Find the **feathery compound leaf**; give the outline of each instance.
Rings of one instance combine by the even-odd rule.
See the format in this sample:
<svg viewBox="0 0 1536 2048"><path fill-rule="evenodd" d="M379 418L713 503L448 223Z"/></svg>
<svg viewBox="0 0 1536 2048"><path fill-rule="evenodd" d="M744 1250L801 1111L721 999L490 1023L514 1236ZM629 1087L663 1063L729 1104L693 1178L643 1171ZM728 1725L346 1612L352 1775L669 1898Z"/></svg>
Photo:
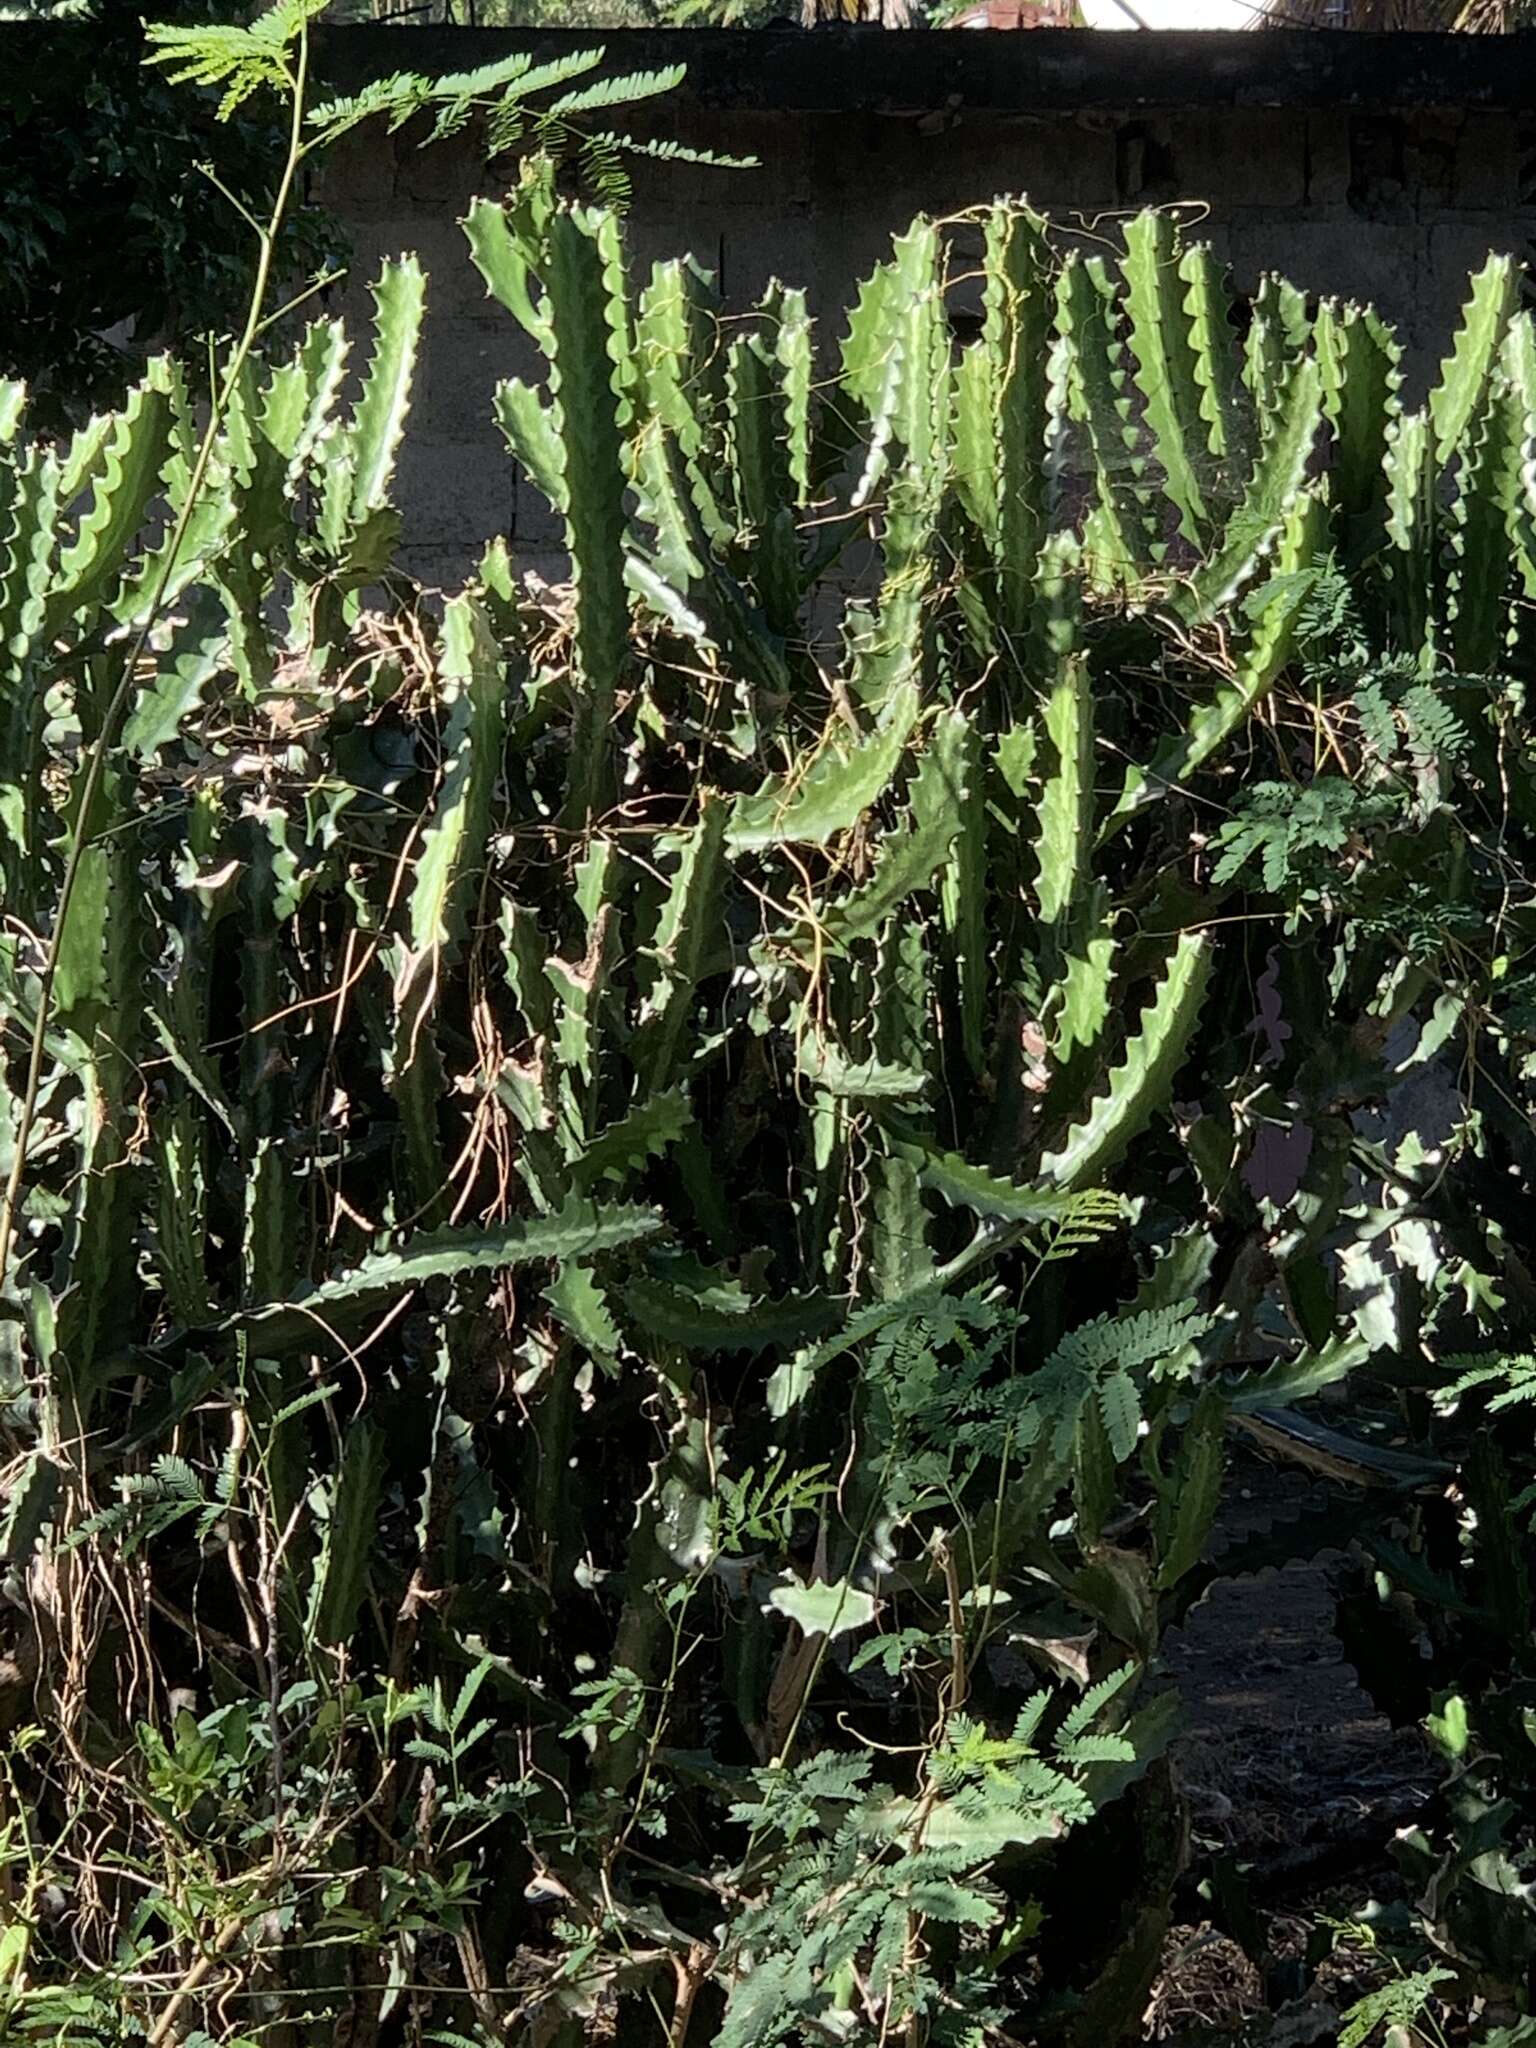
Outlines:
<svg viewBox="0 0 1536 2048"><path fill-rule="evenodd" d="M1138 1439L1142 1416L1140 1401L1135 1384L1125 1372L1116 1370L1105 1376L1098 1385L1099 1411L1112 1455L1117 1463L1122 1463L1132 1455Z"/></svg>
<svg viewBox="0 0 1536 2048"><path fill-rule="evenodd" d="M686 65L677 64L658 71L626 73L599 80L562 95L550 103L547 112L554 115L567 116L665 94L680 85L686 76ZM529 89L525 80L523 87L525 94Z"/></svg>
<svg viewBox="0 0 1536 2048"><path fill-rule="evenodd" d="M292 54L306 23L322 13L326 0L280 0L245 27L223 24L183 27L161 23L146 25L145 38L151 49L143 62L166 66L169 81L224 88L217 117L226 121L252 94L264 88L286 96L293 88Z"/></svg>
<svg viewBox="0 0 1536 2048"><path fill-rule="evenodd" d="M1112 1070L1105 1091L1093 1102L1085 1119L1068 1133L1060 1149L1041 1159L1041 1176L1067 1189L1100 1178L1166 1102L1200 1010L1211 965L1209 942L1200 935L1185 933L1178 940L1151 1004L1142 1013L1138 1030L1128 1042L1121 1062Z"/></svg>

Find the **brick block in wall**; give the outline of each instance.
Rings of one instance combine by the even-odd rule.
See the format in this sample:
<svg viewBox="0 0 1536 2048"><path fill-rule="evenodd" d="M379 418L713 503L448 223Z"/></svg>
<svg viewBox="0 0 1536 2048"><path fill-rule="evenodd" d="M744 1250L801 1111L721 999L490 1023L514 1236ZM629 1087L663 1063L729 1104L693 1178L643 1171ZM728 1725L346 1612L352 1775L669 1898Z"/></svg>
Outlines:
<svg viewBox="0 0 1536 2048"><path fill-rule="evenodd" d="M565 541L564 523L544 495L519 467L514 465L513 507L510 534L519 559L556 553L563 550Z"/></svg>
<svg viewBox="0 0 1536 2048"><path fill-rule="evenodd" d="M472 318L429 318L419 357L412 399L414 428L440 440L469 441L482 437L502 443L493 408L495 386L505 378L516 377L538 385L546 374L543 358L509 313L493 305L486 314Z"/></svg>
<svg viewBox="0 0 1536 2048"><path fill-rule="evenodd" d="M512 532L514 509L514 466L500 435L490 430L471 439L445 439L412 429L401 444L395 492L404 514L403 545L409 550L461 551L468 556L476 556L491 538Z"/></svg>
<svg viewBox="0 0 1536 2048"><path fill-rule="evenodd" d="M1465 119L1454 163L1452 199L1457 208L1507 211L1518 204L1519 168L1518 123L1509 116L1472 114Z"/></svg>
<svg viewBox="0 0 1536 2048"><path fill-rule="evenodd" d="M943 110L926 115L872 117L843 131L817 131L815 204L851 213L874 203L888 217L898 208L906 220L921 211L943 215L986 204L1001 194L1019 195L1041 210L1100 209L1115 204L1115 119L1094 115L1063 123L1025 115Z"/></svg>
<svg viewBox="0 0 1536 2048"><path fill-rule="evenodd" d="M1172 180L1180 197L1205 198L1223 209L1300 209L1305 202L1307 187L1307 133L1304 118L1292 113L1254 109L1240 121L1166 122Z"/></svg>
<svg viewBox="0 0 1536 2048"><path fill-rule="evenodd" d="M505 178L491 175L477 126L422 149L414 126L385 139L394 202L405 208L421 206L433 211L461 213L476 191L492 191L504 186Z"/></svg>
<svg viewBox="0 0 1536 2048"><path fill-rule="evenodd" d="M1303 204L1308 209L1341 208L1347 203L1351 171L1349 116L1339 112L1313 112L1306 117L1304 143L1305 174Z"/></svg>
<svg viewBox="0 0 1536 2048"><path fill-rule="evenodd" d="M1383 314L1403 326L1411 339L1422 323L1421 280L1427 255L1428 231L1415 222L1364 222L1347 218L1327 221L1300 219L1234 221L1229 229L1232 267L1240 290L1253 291L1262 272L1281 273L1310 294L1374 303Z"/></svg>
<svg viewBox="0 0 1536 2048"><path fill-rule="evenodd" d="M428 319L452 318L485 310L485 285L470 257L468 245L456 215L425 207L347 222L349 290L362 291L377 274L382 262L408 251L417 254L428 276L427 307Z"/></svg>

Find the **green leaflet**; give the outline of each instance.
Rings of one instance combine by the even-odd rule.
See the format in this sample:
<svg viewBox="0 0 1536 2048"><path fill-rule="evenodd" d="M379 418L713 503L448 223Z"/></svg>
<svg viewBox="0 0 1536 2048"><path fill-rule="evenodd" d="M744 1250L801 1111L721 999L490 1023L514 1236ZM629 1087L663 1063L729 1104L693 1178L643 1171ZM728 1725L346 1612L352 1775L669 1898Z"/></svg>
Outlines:
<svg viewBox="0 0 1536 2048"><path fill-rule="evenodd" d="M665 1226L655 1210L625 1205L598 1205L572 1198L558 1213L485 1229L452 1229L418 1233L399 1251L374 1254L349 1271L297 1292L290 1300L262 1304L221 1320L206 1335L227 1340L243 1336L263 1357L324 1343L331 1329L372 1313L395 1297L431 1281L550 1260L587 1257L656 1236Z"/></svg>
<svg viewBox="0 0 1536 2048"><path fill-rule="evenodd" d="M830 733L808 769L777 778L752 797L738 798L726 836L729 845L743 849L758 849L782 843L804 842L822 844L853 826L884 791L895 774L918 716L920 700L916 682L900 682L875 729L845 751L838 746L841 729Z"/></svg>
<svg viewBox="0 0 1536 2048"><path fill-rule="evenodd" d="M1471 280L1471 291L1449 356L1442 361L1439 381L1430 395L1428 410L1434 436L1435 460L1443 467L1460 448L1466 432L1476 418L1518 300L1518 277L1512 257L1494 254Z"/></svg>
<svg viewBox="0 0 1536 2048"><path fill-rule="evenodd" d="M1125 225L1126 254L1123 263L1132 355L1137 363L1136 380L1145 400L1145 416L1168 496L1178 511L1181 529L1190 540L1201 541L1210 522L1200 475L1207 441L1195 358L1188 329L1180 271L1177 233L1171 216L1148 209Z"/></svg>
<svg viewBox="0 0 1536 2048"><path fill-rule="evenodd" d="M1151 1004L1142 1013L1137 1031L1128 1041L1121 1062L1111 1071L1105 1091L1093 1101L1086 1117L1072 1128L1059 1149L1041 1159L1041 1177L1063 1188L1081 1188L1101 1179L1165 1102L1197 1019L1211 965L1211 943L1202 935L1186 933L1178 938Z"/></svg>

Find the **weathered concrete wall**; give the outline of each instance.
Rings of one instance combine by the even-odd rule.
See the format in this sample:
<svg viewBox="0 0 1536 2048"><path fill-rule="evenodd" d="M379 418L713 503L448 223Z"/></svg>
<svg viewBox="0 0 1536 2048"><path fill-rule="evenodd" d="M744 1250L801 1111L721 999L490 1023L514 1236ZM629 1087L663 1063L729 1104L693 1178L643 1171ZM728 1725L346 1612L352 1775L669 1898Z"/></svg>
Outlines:
<svg viewBox="0 0 1536 2048"><path fill-rule="evenodd" d="M606 37L615 64L691 61L690 84L653 110L650 131L762 162L747 172L638 164L629 242L638 275L657 257L690 251L719 275L729 308L746 308L774 274L807 286L817 312L834 321L851 288L916 212L960 214L1001 192L1024 192L1070 234L1111 237L1117 212L1177 201L1250 291L1264 270L1280 270L1311 292L1369 299L1398 323L1409 348L1409 397L1447 346L1468 273L1491 247L1536 252L1536 46L1531 39L1377 37L1276 31L1239 37L831 33ZM529 561L544 559L556 540L538 494L516 476L490 419L491 392L499 377L533 368L513 321L485 297L457 224L474 192L494 188L470 139L421 153L409 136L351 140L326 169L323 192L351 235L356 259L346 307L355 319L367 309L362 284L383 256L414 247L431 272L430 319L401 484L413 567L427 576L454 576L491 533L508 532ZM337 31L326 61L343 78L396 67L464 66L466 33ZM520 39L482 36L497 51Z"/></svg>

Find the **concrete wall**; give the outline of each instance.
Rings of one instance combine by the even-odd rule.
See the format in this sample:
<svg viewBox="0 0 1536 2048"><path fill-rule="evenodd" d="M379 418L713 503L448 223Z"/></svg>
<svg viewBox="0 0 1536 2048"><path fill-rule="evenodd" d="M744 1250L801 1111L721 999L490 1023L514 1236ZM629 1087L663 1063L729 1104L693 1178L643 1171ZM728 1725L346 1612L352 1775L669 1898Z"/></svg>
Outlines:
<svg viewBox="0 0 1536 2048"><path fill-rule="evenodd" d="M914 213L959 214L1001 192L1024 192L1069 235L1112 237L1115 214L1144 204L1179 204L1250 290L1265 269L1282 271L1309 291L1369 299L1398 323L1409 349L1410 398L1447 346L1468 273L1491 247L1536 252L1536 48L1526 39L1376 37L1272 31L1242 37L825 33L607 37L616 64L691 59L690 84L652 114L652 131L762 162L739 172L639 164L628 236L635 270L685 249L718 273L729 308L747 308L774 274L807 286L817 312L834 322L850 290ZM495 189L470 137L421 153L408 135L349 140L326 169L323 190L354 242L354 281L342 296L354 320L367 308L361 285L383 256L414 247L430 271L430 316L401 486L412 567L429 578L455 576L491 533L508 532L530 563L547 559L556 539L539 495L517 476L489 416L495 381L533 366L511 319L486 298L456 223L474 192ZM464 34L337 31L326 60L344 79L399 66L465 65ZM482 37L500 50L518 38Z"/></svg>

